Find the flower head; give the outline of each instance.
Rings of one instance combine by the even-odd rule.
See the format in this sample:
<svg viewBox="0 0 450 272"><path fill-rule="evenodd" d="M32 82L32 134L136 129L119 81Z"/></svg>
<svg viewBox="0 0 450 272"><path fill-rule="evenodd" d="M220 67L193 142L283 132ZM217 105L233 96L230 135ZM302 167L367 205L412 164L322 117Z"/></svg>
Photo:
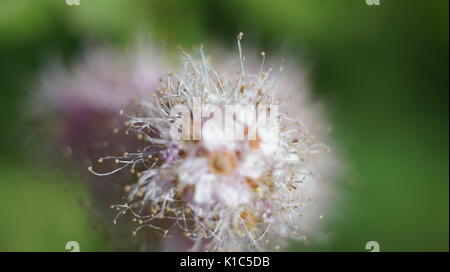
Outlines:
<svg viewBox="0 0 450 272"><path fill-rule="evenodd" d="M81 57L75 60L68 69L61 61L55 61L44 72L41 77L40 90L31 100L33 115L45 120L44 124L50 124L46 131L45 135L51 134L52 144L56 146L60 152L78 167L84 170L90 165L106 154L116 154L144 147L143 142L136 137L132 138L124 134L123 123L127 120L120 110L133 110L136 102L149 97L159 83L160 69L165 70L167 65L161 51L154 47L151 42L145 39L141 39L128 48L120 49L109 46L88 46ZM91 174L87 175L95 182L88 182L96 196L95 200L101 203L97 208L101 206L108 206L122 198L122 189L119 193L116 187L122 188L133 178L130 172L121 172L107 179L94 178ZM114 160L106 161L101 164L105 169L113 168L116 164Z"/></svg>
<svg viewBox="0 0 450 272"><path fill-rule="evenodd" d="M263 60L258 72L248 72L241 47L242 34L238 34L239 67L226 71L216 71L201 48L199 58L194 58L183 51L181 68L164 76L154 92L141 98L131 111L120 111L127 120L123 129L130 137L141 139L144 144L142 148L99 158L98 163L88 170L99 176L113 175L126 169L137 175L138 179L125 186L127 202L112 206L119 210L117 217L127 213L132 215L138 224L135 233L144 228L150 228L166 236L176 236L181 232L190 243L190 250L222 251L227 250L272 250L284 245L290 239L305 240L314 223L308 219L308 212L315 212L316 199L321 197L319 187L329 172L329 159L320 159L330 149L312 133L307 124L312 122L314 127L323 124L314 105L310 104L303 90L297 90L296 80L286 83L276 82L281 72L264 68L265 53L261 53ZM116 163L117 167L104 172L99 171L100 164L108 160ZM301 103L295 100L290 98L301 96ZM312 214L319 219L321 214Z"/></svg>

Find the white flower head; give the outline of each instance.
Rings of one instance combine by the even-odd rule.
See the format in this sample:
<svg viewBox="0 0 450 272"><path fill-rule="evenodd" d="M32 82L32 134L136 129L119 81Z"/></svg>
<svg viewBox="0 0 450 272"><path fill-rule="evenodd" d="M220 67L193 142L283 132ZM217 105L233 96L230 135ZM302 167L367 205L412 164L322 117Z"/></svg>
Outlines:
<svg viewBox="0 0 450 272"><path fill-rule="evenodd" d="M129 135L136 134L145 141L147 147L121 155L102 158L115 160L119 167L108 173L98 173L90 166L90 171L98 175L109 175L126 168L138 174L138 180L127 187L127 203L113 206L119 210L118 217L127 212L131 213L139 224L134 233L146 227L159 231L163 236L169 236L173 233L182 232L191 243L191 250L223 251L228 250L273 250L285 245L289 239L304 240L311 225L306 216L315 199L321 197L314 188L323 176L316 171L326 171L320 165L320 155L330 150L326 145L316 142L301 116L288 105L296 101L286 99L286 90L276 82L279 72L264 68L265 53L261 53L263 60L258 72L252 73L246 70L244 58L241 47L242 32L238 35L239 67L230 71L216 71L201 48L198 60L182 51L182 65L178 72L168 72L152 96L139 102L140 111L132 114L124 113L128 118L126 124ZM318 119L305 115L306 121ZM298 85L292 84L291 89Z"/></svg>

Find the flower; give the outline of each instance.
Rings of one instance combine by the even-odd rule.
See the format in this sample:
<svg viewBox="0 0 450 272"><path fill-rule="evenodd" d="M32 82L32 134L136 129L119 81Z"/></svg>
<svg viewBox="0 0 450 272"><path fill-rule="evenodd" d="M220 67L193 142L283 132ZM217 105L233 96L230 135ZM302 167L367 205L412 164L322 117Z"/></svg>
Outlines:
<svg viewBox="0 0 450 272"><path fill-rule="evenodd" d="M127 202L111 206L119 211L114 221L124 214L131 214L138 224L133 234L144 228L155 230L165 237L172 236L179 237L180 231L190 243L190 250L214 251L241 250L277 250L291 239L305 240L315 227L315 219L324 217L317 211L326 198L326 179L331 178L333 157L325 155L331 150L326 145L316 140L327 137L316 137L308 126L319 132L324 123L316 106L310 102L309 98L295 76L288 77L288 82L277 82L283 72L264 68L265 53L261 53L263 60L258 72L248 72L241 47L242 32L238 35L239 65L238 70L228 68L223 71L216 71L201 47L199 59L182 52L182 64L179 70L166 73L154 93L144 95L130 113L124 109L120 111L127 119L123 129L130 137L142 139L144 147L128 151L119 155L112 154L99 158L98 163L87 170L98 176L113 175L127 168L138 176L137 182L129 178L129 184L125 186ZM98 168L104 161L114 161L118 166L102 173Z"/></svg>
<svg viewBox="0 0 450 272"><path fill-rule="evenodd" d="M55 62L42 73L39 91L32 97L33 115L38 116L43 124L47 124L45 135L51 135L52 144L79 169L85 170L90 164L97 163L98 158L107 154L123 153L127 150L141 148L143 144L141 140L126 136L121 129L126 118L121 114L121 110L132 110L135 106L135 102L149 96L159 83L160 69L165 70L167 65L163 54L160 49L155 48L149 40L141 39L126 49L119 49L109 46L88 46L84 51L82 57L78 59L68 68L60 62ZM92 182L87 183L91 186L95 195L95 200L101 203L95 208L106 207L122 198L122 188L133 178L133 174L128 172L122 172L108 179L102 178L94 178L89 173L88 177ZM106 169L116 166L114 161L101 163Z"/></svg>

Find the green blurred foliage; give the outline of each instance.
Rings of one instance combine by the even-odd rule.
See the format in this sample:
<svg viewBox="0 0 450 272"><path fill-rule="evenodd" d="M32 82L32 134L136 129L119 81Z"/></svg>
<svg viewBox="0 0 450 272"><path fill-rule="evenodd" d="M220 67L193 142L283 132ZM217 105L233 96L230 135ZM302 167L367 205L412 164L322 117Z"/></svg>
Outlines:
<svg viewBox="0 0 450 272"><path fill-rule="evenodd" d="M64 251L67 241L78 241L81 251L92 251L109 250L105 246L107 240L103 232L93 224L92 216L85 211L89 206L86 198L89 194L78 182L65 178L60 174L51 171L44 173L30 170L26 171L17 171L17 168L1 167L2 179L0 186L1 190L0 209L2 217L0 225L0 251Z"/></svg>
<svg viewBox="0 0 450 272"><path fill-rule="evenodd" d="M23 116L26 109L23 102L33 90L33 83L49 56L60 55L69 60L75 58L85 40L94 39L105 40L115 44L124 44L140 31L153 33L155 41L173 51L178 43L186 47L201 43L233 47L235 34L242 31L247 35L244 46L262 48L267 52L289 52L289 56L307 64L310 72L314 95L326 104L334 130L333 135L344 154L349 170L340 185L343 201L333 209L337 216L324 224L334 238L328 245L307 246L293 245L291 250L318 250L363 251L366 241L375 240L381 243L381 251L419 251L448 250L449 215L448 76L448 0L415 1L401 0L381 0L381 6L367 6L364 0L335 1L331 0L248 0L244 1L172 0L82 0L79 7L69 7L61 0L3 0L0 4L0 120L3 128L0 138L0 215L0 250L64 250L65 241L79 240L83 250L109 250L109 242L89 222L94 221L90 212L76 201L80 198L88 200L89 196L80 183L66 178L50 167L37 170L30 161L30 146L25 144L34 133L27 129ZM37 176L36 171L46 173Z"/></svg>

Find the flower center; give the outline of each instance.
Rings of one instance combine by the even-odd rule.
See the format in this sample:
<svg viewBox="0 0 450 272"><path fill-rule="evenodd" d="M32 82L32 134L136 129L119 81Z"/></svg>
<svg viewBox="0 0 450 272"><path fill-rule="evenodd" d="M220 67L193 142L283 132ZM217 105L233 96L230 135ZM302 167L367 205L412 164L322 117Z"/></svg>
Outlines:
<svg viewBox="0 0 450 272"><path fill-rule="evenodd" d="M219 174L230 174L237 166L237 158L236 154L228 152L215 152L210 155L209 162L210 167L213 172Z"/></svg>

